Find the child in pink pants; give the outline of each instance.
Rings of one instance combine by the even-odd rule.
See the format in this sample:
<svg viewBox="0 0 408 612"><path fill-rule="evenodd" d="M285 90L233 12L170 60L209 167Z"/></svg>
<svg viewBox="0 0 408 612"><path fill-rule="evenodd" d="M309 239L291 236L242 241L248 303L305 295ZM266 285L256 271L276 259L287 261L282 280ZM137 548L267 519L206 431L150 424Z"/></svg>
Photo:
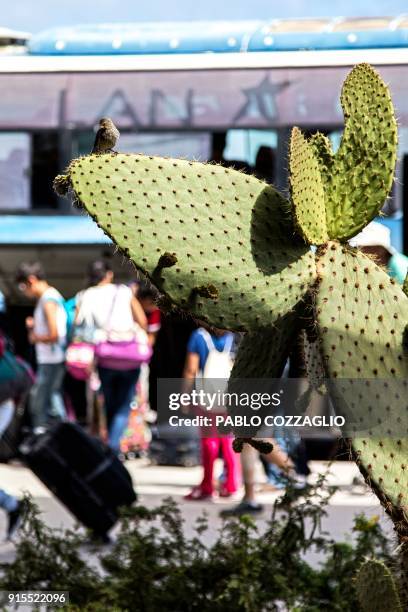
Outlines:
<svg viewBox="0 0 408 612"><path fill-rule="evenodd" d="M237 456L232 447L232 437L212 438L201 437L201 456L204 473L201 484L194 488L185 498L189 500L200 500L212 497L214 491L213 474L214 462L218 458L220 450L222 458L224 462L224 480L219 491L220 497L228 497L238 490L239 484L239 463Z"/></svg>
<svg viewBox="0 0 408 612"><path fill-rule="evenodd" d="M203 328L199 328L192 333L187 348L187 356L184 371L185 390L189 391L194 385L197 376L201 371L201 376L212 378L206 372L210 363L218 365L214 378L228 379L230 373L225 371L225 365L229 359L232 366L232 348L234 340L233 334L224 330L213 330L211 334ZM218 432L215 427L210 427L201 431L201 450L204 473L201 484L193 488L191 492L185 498L189 500L200 500L212 497L214 491L213 476L214 463L220 453L224 462L224 478L219 492L220 496L227 497L238 490L240 477L240 463L232 447L232 437L216 437Z"/></svg>

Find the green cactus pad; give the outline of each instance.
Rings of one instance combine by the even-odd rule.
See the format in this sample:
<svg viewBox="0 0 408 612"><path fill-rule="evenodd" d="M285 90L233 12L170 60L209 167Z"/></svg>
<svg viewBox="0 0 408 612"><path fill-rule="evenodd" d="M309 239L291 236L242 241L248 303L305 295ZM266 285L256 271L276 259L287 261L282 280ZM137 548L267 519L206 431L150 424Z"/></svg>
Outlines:
<svg viewBox="0 0 408 612"><path fill-rule="evenodd" d="M318 266L319 283L316 299L316 311L321 350L328 376L336 381L334 399L337 408L344 409L343 400L352 413L363 419L361 428L374 423L375 427L368 426L374 437L366 440L359 438L354 439L354 446L373 483L382 494L381 500L406 511L408 484L408 451L407 432L408 396L405 388L408 377L408 356L404 353L402 345L408 307L408 299L397 284L370 259L360 252L337 243L329 243L319 254ZM384 439L375 437L378 430L386 435Z"/></svg>
<svg viewBox="0 0 408 612"><path fill-rule="evenodd" d="M273 393L277 391L276 385L282 374L293 344L298 328L295 313L291 312L283 318L278 320L273 326L262 328L255 332L247 332L240 342L228 385L228 393L240 395L255 393ZM248 405L240 402L231 402L228 407L228 413L235 418L247 415L249 410ZM247 437L249 431L245 428L236 427L231 429L238 438ZM264 416L272 414L275 409L271 406L262 407L260 412ZM256 437L266 435L263 426L257 433ZM250 435L256 435L254 429Z"/></svg>
<svg viewBox="0 0 408 612"><path fill-rule="evenodd" d="M308 385L304 392L294 402L296 413L304 413L311 404L312 399L316 400L316 393L320 396L327 395L326 382L326 374L318 340L319 339L309 338L304 328L299 335L299 346L304 368L304 372Z"/></svg>
<svg viewBox="0 0 408 612"><path fill-rule="evenodd" d="M407 274L404 281L403 285L403 289L404 293L408 296L408 272Z"/></svg>
<svg viewBox="0 0 408 612"><path fill-rule="evenodd" d="M342 89L341 100L345 121L345 128L339 149L330 168L328 179L325 183L325 191L328 231L330 238L346 241L363 229L380 211L391 188L397 153L397 126L389 90L375 70L369 64L359 64L348 75Z"/></svg>
<svg viewBox="0 0 408 612"><path fill-rule="evenodd" d="M270 324L294 308L315 278L315 267L313 255L306 246L294 240L287 203L273 188L255 178L224 167L180 160L138 155L108 154L82 158L72 161L68 169L75 197L125 254L150 278L163 294L180 308L218 327L239 330L255 329Z"/></svg>
<svg viewBox="0 0 408 612"><path fill-rule="evenodd" d="M279 378L282 373L291 348L297 326L291 313L283 319L277 321L273 326L259 329L259 331L246 333L240 343L238 349L231 375L231 379L248 379Z"/></svg>
<svg viewBox="0 0 408 612"><path fill-rule="evenodd" d="M319 253L318 262L319 285L316 300L318 329L324 356L330 377L347 378L408 379L408 359L402 355L402 340L408 312L408 299L398 284L391 278L368 257L355 249L335 242L331 242Z"/></svg>
<svg viewBox="0 0 408 612"><path fill-rule="evenodd" d="M320 349L318 340L311 341L303 329L301 334L302 349L303 357L307 378L312 388L317 390L322 388L324 386L326 377L324 365Z"/></svg>
<svg viewBox="0 0 408 612"><path fill-rule="evenodd" d="M386 565L380 561L372 559L364 562L360 568L355 579L355 583L358 599L363 612L402 612L402 606L394 579L390 571Z"/></svg>
<svg viewBox="0 0 408 612"><path fill-rule="evenodd" d="M321 177L324 187L329 179L329 177L334 160L334 154L332 148L331 142L328 137L318 131L310 137L308 141L314 152L314 154L318 162Z"/></svg>
<svg viewBox="0 0 408 612"><path fill-rule="evenodd" d="M373 490L387 511L393 519L397 526L397 533L400 529L406 534L406 527L408 519L408 438L383 438L354 438L353 443L354 455L356 462L368 484Z"/></svg>
<svg viewBox="0 0 408 612"><path fill-rule="evenodd" d="M299 129L295 127L292 131L290 142L290 155L289 160L290 174L291 197L293 204L293 211L296 227L307 243L318 245L322 244L328 241L324 192L318 161L315 156L313 147L308 142Z"/></svg>

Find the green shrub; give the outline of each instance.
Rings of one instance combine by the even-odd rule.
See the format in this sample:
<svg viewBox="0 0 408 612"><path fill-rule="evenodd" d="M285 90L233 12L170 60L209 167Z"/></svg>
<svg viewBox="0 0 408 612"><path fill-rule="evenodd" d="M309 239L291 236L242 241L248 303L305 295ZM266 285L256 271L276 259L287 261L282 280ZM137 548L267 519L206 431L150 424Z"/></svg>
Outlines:
<svg viewBox="0 0 408 612"><path fill-rule="evenodd" d="M205 539L208 528L208 518L203 514L195 524L196 536L189 539L184 534L180 509L172 499L167 499L159 506L151 510L139 505L123 511L118 537L110 549L93 549L91 558L83 536L77 531L53 531L40 520L37 509L31 502L13 563L0 565L0 586L2 590L34 589L70 591L70 610L97 612L103 610L157 612L223 612L227 611L246 612L282 610L315 612L325 610L346 612L359 610L354 582L357 571L365 559L375 557L389 567L392 563L388 545L376 518L355 517L353 531L354 541L337 543L322 529L321 524L327 513L327 504L335 489L328 489L321 480L314 486L310 486L299 498L299 493L289 488L284 496L276 501L266 529L262 532L249 516L225 520L214 544L206 546ZM320 552L322 559L320 566L315 567L305 560L305 553Z"/></svg>

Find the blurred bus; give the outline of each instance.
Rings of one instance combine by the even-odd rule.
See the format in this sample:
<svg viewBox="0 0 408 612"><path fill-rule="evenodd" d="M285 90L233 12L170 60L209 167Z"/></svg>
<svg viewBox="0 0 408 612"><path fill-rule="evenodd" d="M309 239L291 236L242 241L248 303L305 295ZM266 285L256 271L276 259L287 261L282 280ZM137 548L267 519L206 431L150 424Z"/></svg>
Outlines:
<svg viewBox="0 0 408 612"><path fill-rule="evenodd" d="M118 150L200 159L218 158L222 149L226 159L251 169L261 146L269 147L274 159L273 181L281 190L286 188L287 142L291 127L296 124L307 131L325 131L337 147L343 124L339 95L343 80L353 64L366 60L378 68L391 90L400 126L400 146L396 185L385 208L395 247L408 250L408 228L403 221L403 209L407 209L408 153L408 15L395 18L321 19L155 24L118 24L54 29L29 38L21 34L9 39L6 52L0 53L0 262L0 287L16 300L11 273L20 259L42 259L52 282L68 296L80 287L85 263L96 256L112 256L113 250L107 239L91 220L71 209L69 202L57 197L52 190L52 180L73 157L90 152L99 117L109 115L122 131ZM130 273L119 258L114 263L124 277Z"/></svg>

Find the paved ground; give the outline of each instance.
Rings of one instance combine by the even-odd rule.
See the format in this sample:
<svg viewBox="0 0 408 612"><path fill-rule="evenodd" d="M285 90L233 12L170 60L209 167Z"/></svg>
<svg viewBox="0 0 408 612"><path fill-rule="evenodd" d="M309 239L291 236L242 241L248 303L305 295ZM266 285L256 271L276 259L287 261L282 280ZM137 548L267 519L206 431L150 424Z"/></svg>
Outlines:
<svg viewBox="0 0 408 612"><path fill-rule="evenodd" d="M127 466L132 475L141 503L149 507L155 507L164 497L171 496L178 501L182 510L187 533L192 533L195 520L205 509L209 516L211 528L206 537L207 541L214 540L221 525L218 511L234 503L230 500L219 499L209 502L188 502L182 499L190 488L200 481L201 468L185 468L149 466L147 460L135 460L127 462ZM323 462L311 462L312 480L320 472L329 470L329 482L337 485L341 488L335 494L328 509L328 517L322 526L337 539L349 539L354 515L363 512L368 516L379 515L382 524L390 534L392 530L390 522L384 513L374 495L367 489L361 494L354 494L350 483L358 472L354 464L346 462L337 462L330 466ZM18 496L24 491L29 491L43 512L45 521L51 526L71 526L75 523L72 517L30 471L19 465L0 465L0 479L1 487ZM265 512L257 519L261 530L270 514L271 505L279 493L259 493L259 499L265 506ZM10 543L0 543L0 562L11 560L13 556L14 546ZM5 528L4 513L0 513L0 534L4 534ZM260 470L258 480L262 483L262 474Z"/></svg>

